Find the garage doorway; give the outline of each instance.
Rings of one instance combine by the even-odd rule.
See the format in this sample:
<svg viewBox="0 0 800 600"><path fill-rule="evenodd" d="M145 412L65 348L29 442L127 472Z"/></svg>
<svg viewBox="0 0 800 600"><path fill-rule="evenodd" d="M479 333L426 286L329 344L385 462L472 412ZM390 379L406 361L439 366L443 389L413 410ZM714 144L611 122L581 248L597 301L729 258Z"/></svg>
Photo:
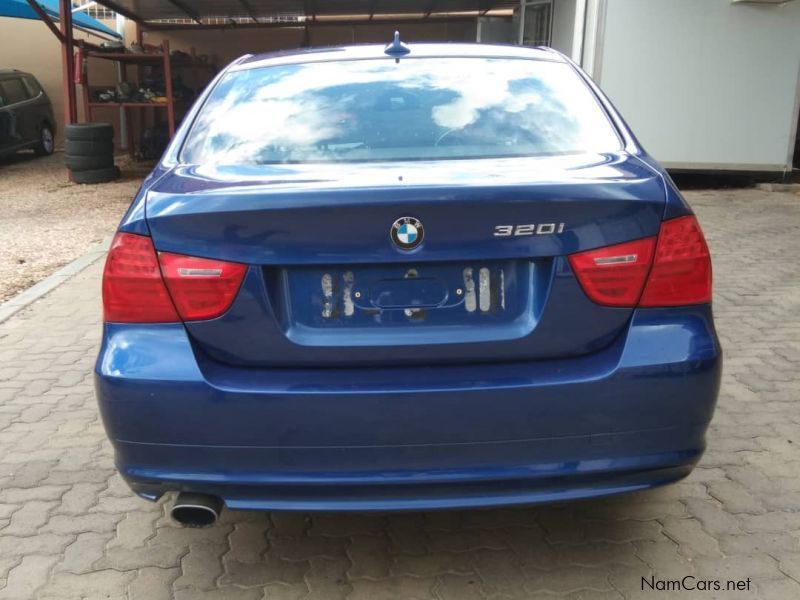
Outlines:
<svg viewBox="0 0 800 600"><path fill-rule="evenodd" d="M552 38L553 16L553 0L522 0L519 9L519 31L518 44L525 46L550 46Z"/></svg>

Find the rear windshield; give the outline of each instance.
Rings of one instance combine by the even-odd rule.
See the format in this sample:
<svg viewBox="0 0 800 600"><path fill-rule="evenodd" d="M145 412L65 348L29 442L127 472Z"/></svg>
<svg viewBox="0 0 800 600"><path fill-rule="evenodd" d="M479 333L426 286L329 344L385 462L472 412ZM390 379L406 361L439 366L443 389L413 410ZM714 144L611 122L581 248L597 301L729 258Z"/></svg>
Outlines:
<svg viewBox="0 0 800 600"><path fill-rule="evenodd" d="M516 59L451 58L406 58L397 63L392 60L333 61L258 68L228 73L218 84L199 113L182 150L182 161L194 164L274 164L289 163L430 160L532 156L619 150L620 141L594 96L568 64L554 62Z"/></svg>

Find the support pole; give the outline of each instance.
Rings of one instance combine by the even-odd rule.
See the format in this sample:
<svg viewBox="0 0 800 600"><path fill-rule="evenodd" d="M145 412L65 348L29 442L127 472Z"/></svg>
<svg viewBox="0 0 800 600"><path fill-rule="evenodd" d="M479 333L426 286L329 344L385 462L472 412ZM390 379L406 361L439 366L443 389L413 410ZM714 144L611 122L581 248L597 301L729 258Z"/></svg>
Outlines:
<svg viewBox="0 0 800 600"><path fill-rule="evenodd" d="M175 129L175 114L172 75L170 49L168 40L165 39L162 44L164 63L164 73L167 103L168 127L170 138L174 137Z"/></svg>
<svg viewBox="0 0 800 600"><path fill-rule="evenodd" d="M65 125L74 124L78 121L77 109L76 90L74 82L74 42L72 22L72 8L70 0L59 0L60 24L60 32L63 38L62 47L62 73L64 96L64 119Z"/></svg>
<svg viewBox="0 0 800 600"><path fill-rule="evenodd" d="M119 107L119 133L120 147L123 151L128 149L127 138L127 116L124 107ZM123 41L125 38L125 17L120 14L116 14L116 30ZM117 83L121 83L123 80L123 68L122 63L118 62L116 63L117 73Z"/></svg>

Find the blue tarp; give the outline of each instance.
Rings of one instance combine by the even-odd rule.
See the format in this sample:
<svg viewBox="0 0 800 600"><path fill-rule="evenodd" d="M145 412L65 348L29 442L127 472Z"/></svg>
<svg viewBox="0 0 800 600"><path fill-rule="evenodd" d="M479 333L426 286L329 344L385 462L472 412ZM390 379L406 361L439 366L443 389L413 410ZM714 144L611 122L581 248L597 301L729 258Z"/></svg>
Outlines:
<svg viewBox="0 0 800 600"><path fill-rule="evenodd" d="M11 17L38 20L40 17L28 3L26 0L0 0L0 17ZM77 12L73 14L73 26L79 28L100 33L117 38L121 37L119 34L99 21L81 12ZM55 21L59 21L59 4L58 0L38 0L38 3L51 18Z"/></svg>

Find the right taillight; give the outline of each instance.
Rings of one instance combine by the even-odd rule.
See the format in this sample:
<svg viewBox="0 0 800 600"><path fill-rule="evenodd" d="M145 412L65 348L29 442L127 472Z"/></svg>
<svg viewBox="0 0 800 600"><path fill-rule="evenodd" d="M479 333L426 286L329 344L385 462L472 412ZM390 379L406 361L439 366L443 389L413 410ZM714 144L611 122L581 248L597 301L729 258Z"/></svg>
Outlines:
<svg viewBox="0 0 800 600"><path fill-rule="evenodd" d="M661 225L652 268L639 304L644 307L674 306L709 303L712 297L712 269L709 251L703 233L694 215L690 215L665 221Z"/></svg>
<svg viewBox="0 0 800 600"><path fill-rule="evenodd" d="M690 215L662 222L658 236L577 253L569 256L570 265L587 296L597 304L620 307L664 307L707 303L711 301L711 265L709 251L701 229L695 217Z"/></svg>

